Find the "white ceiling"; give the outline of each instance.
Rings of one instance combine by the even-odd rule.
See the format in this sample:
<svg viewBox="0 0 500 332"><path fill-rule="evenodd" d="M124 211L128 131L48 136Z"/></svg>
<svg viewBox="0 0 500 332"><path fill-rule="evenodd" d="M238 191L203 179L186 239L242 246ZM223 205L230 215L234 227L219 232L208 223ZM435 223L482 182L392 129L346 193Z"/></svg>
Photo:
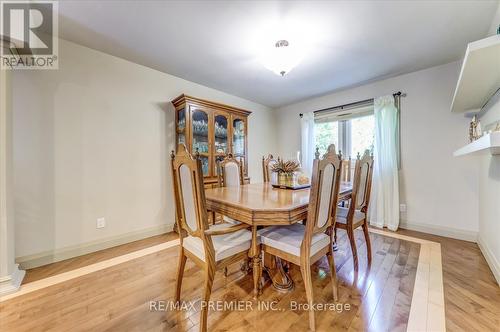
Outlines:
<svg viewBox="0 0 500 332"><path fill-rule="evenodd" d="M59 1L59 31L62 38L195 82L273 107L289 104L296 101L380 78L406 73L459 59L463 56L467 43L485 37L499 1L307 1L300 2L274 1ZM285 77L280 77L262 66L258 59L264 43L281 37L275 35L277 24L292 31L283 37L293 43L295 39L307 40L307 51L301 63Z"/></svg>

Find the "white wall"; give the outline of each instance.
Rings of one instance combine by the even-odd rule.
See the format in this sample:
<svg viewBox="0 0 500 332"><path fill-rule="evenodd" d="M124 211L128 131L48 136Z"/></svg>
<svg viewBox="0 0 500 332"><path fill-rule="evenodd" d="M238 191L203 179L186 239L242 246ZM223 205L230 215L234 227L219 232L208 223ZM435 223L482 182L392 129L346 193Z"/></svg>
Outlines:
<svg viewBox="0 0 500 332"><path fill-rule="evenodd" d="M84 47L62 40L59 45L60 70L15 71L13 81L16 247L16 255L21 261L83 246L95 245L105 241L111 242L123 237L134 238L133 234L146 235L168 229L174 223L174 209L170 175L170 155L174 142L174 112L170 101L182 93L235 106L252 111L249 121L249 174L253 182L261 179L261 156L274 150L274 117L272 111L261 105ZM96 229L96 217L106 217L107 225L105 229Z"/></svg>
<svg viewBox="0 0 500 332"><path fill-rule="evenodd" d="M14 216L14 205L13 197L14 193L13 184L13 165L12 158L13 148L12 125L12 96L11 71L7 70L0 70L0 295L12 292L18 289L26 272L20 271L15 262L15 246L14 229L15 225ZM3 48L4 42L0 37L2 52L8 51Z"/></svg>
<svg viewBox="0 0 500 332"><path fill-rule="evenodd" d="M478 164L479 170L479 227L478 242L484 255L486 258L495 276L498 283L500 283L500 155L491 156L490 154L483 156L469 156ZM480 120L483 128L493 127L495 123L500 122L500 97L497 101Z"/></svg>
<svg viewBox="0 0 500 332"><path fill-rule="evenodd" d="M276 110L279 150L282 155L289 156L295 151L300 149L300 126L298 114L401 91L408 95L402 99L401 120L401 129L402 169L400 173L400 201L407 204L407 212L401 215L401 225L408 228L470 240L475 240L478 229L478 183L477 164L470 160L458 160L452 156L453 151L466 143L467 137L468 120L461 115L450 113L450 106L460 67L458 61L444 65L388 79L296 103Z"/></svg>

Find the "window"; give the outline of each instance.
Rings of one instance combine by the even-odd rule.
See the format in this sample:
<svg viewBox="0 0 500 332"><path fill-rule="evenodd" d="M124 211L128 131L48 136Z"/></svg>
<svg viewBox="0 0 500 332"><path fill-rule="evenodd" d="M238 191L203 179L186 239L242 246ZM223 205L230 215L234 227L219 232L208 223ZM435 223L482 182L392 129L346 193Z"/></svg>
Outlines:
<svg viewBox="0 0 500 332"><path fill-rule="evenodd" d="M375 131L375 123L374 114L369 115L349 120L351 127L351 148L350 155L354 157L358 154L363 155L366 149L370 150L370 152L373 152Z"/></svg>
<svg viewBox="0 0 500 332"><path fill-rule="evenodd" d="M362 155L366 149L373 151L375 130L375 126L373 110L369 111L365 111L353 112L349 113L320 116L315 120L315 143L319 150L320 154L326 153L327 147L331 144L335 144L338 153L340 150L344 159L351 158L355 159L358 153Z"/></svg>
<svg viewBox="0 0 500 332"><path fill-rule="evenodd" d="M315 146L319 148L319 152L322 154L326 153L327 148L331 144L335 144L336 147L339 148L339 138L338 134L339 130L339 125L338 121L334 121L330 122L315 123Z"/></svg>

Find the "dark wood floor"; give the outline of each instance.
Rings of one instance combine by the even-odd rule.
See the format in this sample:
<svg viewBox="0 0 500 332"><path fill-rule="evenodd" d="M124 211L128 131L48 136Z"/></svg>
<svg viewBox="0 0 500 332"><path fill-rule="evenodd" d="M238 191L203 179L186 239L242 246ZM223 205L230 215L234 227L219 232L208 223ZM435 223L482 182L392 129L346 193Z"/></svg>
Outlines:
<svg viewBox="0 0 500 332"><path fill-rule="evenodd" d="M143 257L0 303L0 330L94 330L139 331L152 330L185 331L198 329L199 307L203 277L201 271L193 264L187 264L181 299L196 303L194 309L185 311L149 312L149 300L173 300L178 249L172 248ZM365 249L362 233L357 234L361 264L358 274L353 273L352 261L345 234L339 233L339 250L335 255L338 277L340 281L339 303L350 304L350 310L317 312L317 327L319 331L335 329L366 330L404 330L407 323L419 251L419 244L372 234L374 258L371 268L367 270ZM291 301L305 303L305 293L299 269L292 267L292 276L296 283L295 289L288 293L279 293L267 284L259 301L276 301L276 306L284 311L261 311L251 297L252 277L242 273L237 264L231 267L229 276L225 279L221 272L217 274L212 297L213 301L249 301L254 304L251 311L211 311L209 315L209 329L213 331L259 331L264 330L287 331L306 331L308 326L307 311L290 309ZM313 267L315 303L333 303L327 260L322 260ZM71 264L84 264L74 259L72 263L53 264L50 268L54 271L62 267L69 268ZM38 276L43 274L41 268L36 271Z"/></svg>

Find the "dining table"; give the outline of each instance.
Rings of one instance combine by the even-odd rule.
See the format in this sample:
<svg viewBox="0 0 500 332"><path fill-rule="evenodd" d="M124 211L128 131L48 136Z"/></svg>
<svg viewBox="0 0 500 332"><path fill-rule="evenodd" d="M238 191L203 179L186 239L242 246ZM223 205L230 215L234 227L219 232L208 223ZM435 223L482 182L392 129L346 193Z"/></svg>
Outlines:
<svg viewBox="0 0 500 332"><path fill-rule="evenodd" d="M262 268L258 238L258 228L271 226L288 225L306 220L309 204L310 188L296 189L289 189L275 188L269 183L255 183L238 186L234 186L211 188L205 190L207 209L214 213L220 214L251 226L252 237L251 246L249 252L254 284L253 297L257 298L261 291L260 272ZM266 259L265 269L276 289L289 292L293 287L293 282L288 271L286 263L276 257L272 259ZM339 188L339 201L349 200L352 190L352 182L341 182Z"/></svg>

